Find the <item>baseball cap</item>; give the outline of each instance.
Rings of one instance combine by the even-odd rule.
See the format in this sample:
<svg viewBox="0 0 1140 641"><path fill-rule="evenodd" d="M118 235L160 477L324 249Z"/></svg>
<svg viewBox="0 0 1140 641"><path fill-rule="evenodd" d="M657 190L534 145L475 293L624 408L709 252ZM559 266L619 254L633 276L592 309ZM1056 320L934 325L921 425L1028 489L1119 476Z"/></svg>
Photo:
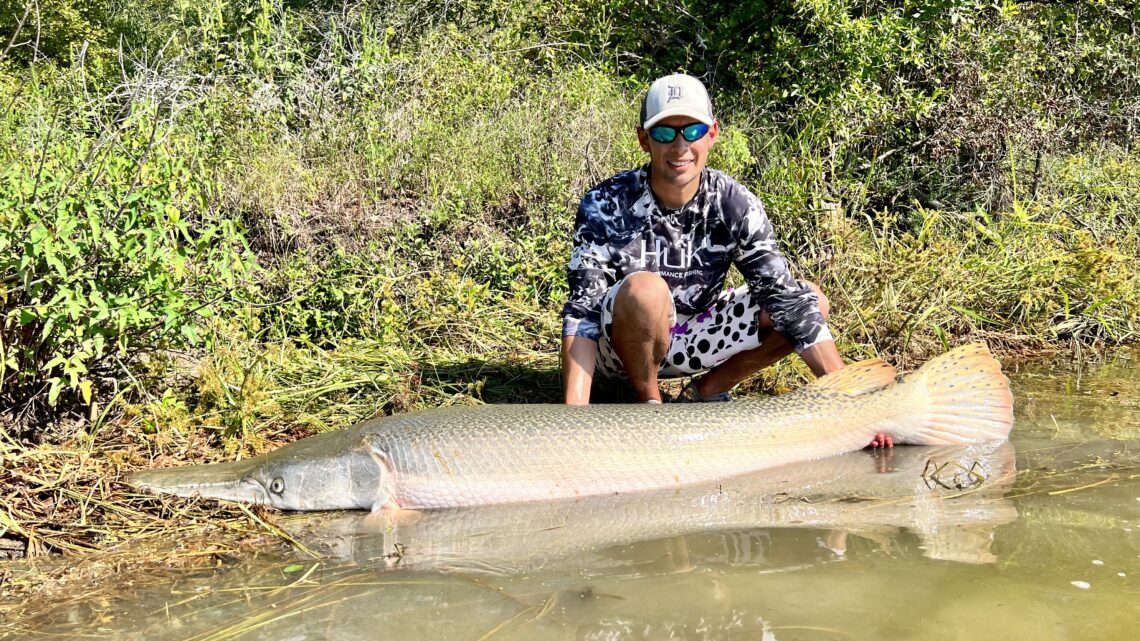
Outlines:
<svg viewBox="0 0 1140 641"><path fill-rule="evenodd" d="M697 78L684 74L673 74L655 80L650 87L642 104L641 117L642 128L648 129L661 120L676 115L690 116L700 122L710 125L714 122L711 103L706 88Z"/></svg>

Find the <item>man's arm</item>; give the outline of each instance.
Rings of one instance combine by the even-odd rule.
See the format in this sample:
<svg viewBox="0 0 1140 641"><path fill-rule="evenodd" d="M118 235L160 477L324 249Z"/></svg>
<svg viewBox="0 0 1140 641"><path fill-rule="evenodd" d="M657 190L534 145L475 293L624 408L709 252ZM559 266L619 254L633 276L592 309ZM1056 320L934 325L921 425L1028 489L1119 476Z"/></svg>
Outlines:
<svg viewBox="0 0 1140 641"><path fill-rule="evenodd" d="M746 280L754 302L767 310L776 331L784 336L817 376L842 367L831 333L820 311L817 298L811 287L796 280L778 245L772 226L759 199L739 185L735 185L725 204L738 243L734 262Z"/></svg>
<svg viewBox="0 0 1140 641"><path fill-rule="evenodd" d="M562 364L565 400L566 404L588 404L600 331L601 300L616 280L616 271L611 260L605 221L613 215L614 201L595 189L587 193L579 206L572 238L574 243L568 268L568 281L569 297L563 309L563 336L561 360Z"/></svg>
<svg viewBox="0 0 1140 641"><path fill-rule="evenodd" d="M561 354L565 403L569 405L585 405L589 403L598 343L588 338L570 335L563 337L562 349Z"/></svg>
<svg viewBox="0 0 1140 641"><path fill-rule="evenodd" d="M819 377L843 368L844 364L833 340L823 340L803 350L800 355L815 375Z"/></svg>

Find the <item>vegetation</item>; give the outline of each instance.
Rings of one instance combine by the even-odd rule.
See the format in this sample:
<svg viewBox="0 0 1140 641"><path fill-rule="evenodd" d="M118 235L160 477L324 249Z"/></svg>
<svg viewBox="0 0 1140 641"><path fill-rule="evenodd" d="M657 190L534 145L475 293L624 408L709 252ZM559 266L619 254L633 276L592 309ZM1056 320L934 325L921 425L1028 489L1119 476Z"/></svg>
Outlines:
<svg viewBox="0 0 1140 641"><path fill-rule="evenodd" d="M793 263L828 292L841 349L850 359L877 353L906 364L946 345L982 338L1005 350L1122 345L1137 337L1140 164L1133 142L1140 117L1140 14L1125 0L1051 3L967 0L775 0L749 3L568 0L397 0L386 4L265 0L0 1L0 408L5 408L0 482L23 498L0 511L0 533L13 532L37 551L80 549L134 530L107 526L157 508L156 499L131 498L131 512L110 509L124 500L120 471L166 457L204 460L391 411L443 403L558 400L556 348L573 209L584 190L616 171L643 162L632 131L641 94L653 76L678 69L701 75L711 88L724 130L711 161L763 197ZM749 391L786 389L803 381L799 363L791 361L749 384ZM99 484L87 501L61 480L67 475ZM45 454L30 442L66 443L66 454Z"/></svg>

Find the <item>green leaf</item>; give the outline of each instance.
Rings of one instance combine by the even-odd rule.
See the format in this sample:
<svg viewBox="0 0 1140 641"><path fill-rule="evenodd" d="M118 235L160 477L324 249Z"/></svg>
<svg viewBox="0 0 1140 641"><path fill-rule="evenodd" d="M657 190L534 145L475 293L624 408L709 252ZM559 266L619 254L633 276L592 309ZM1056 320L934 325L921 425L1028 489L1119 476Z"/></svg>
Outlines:
<svg viewBox="0 0 1140 641"><path fill-rule="evenodd" d="M50 406L55 406L62 388L61 379L58 377L54 377L48 380L49 385L48 402Z"/></svg>
<svg viewBox="0 0 1140 641"><path fill-rule="evenodd" d="M996 326L1004 326L1006 323L989 318L976 311L966 308L958 306L951 306L954 310L980 322Z"/></svg>
<svg viewBox="0 0 1140 641"><path fill-rule="evenodd" d="M68 274L68 271L64 263L63 263L54 252L44 258L49 266L53 267L60 276L66 278Z"/></svg>
<svg viewBox="0 0 1140 641"><path fill-rule="evenodd" d="M94 309L100 311L104 311L108 309L107 303L102 294L97 289L93 289L90 291L89 298L90 302Z"/></svg>
<svg viewBox="0 0 1140 641"><path fill-rule="evenodd" d="M196 345L199 341L197 326L192 323L188 323L181 326L181 333L191 344Z"/></svg>
<svg viewBox="0 0 1140 641"><path fill-rule="evenodd" d="M98 212L88 209L87 216L88 225L91 231L92 238L97 239L101 237L102 222Z"/></svg>
<svg viewBox="0 0 1140 641"><path fill-rule="evenodd" d="M1090 305L1083 310L1083 314L1090 314L1105 304L1114 300L1119 296L1119 293L1114 293L1099 300Z"/></svg>
<svg viewBox="0 0 1140 641"><path fill-rule="evenodd" d="M117 234L112 229L108 229L104 231L103 237L109 248L113 251L118 252L121 248L121 243Z"/></svg>
<svg viewBox="0 0 1140 641"><path fill-rule="evenodd" d="M41 224L37 224L29 231L29 241L31 245L37 245L48 237L48 230Z"/></svg>
<svg viewBox="0 0 1140 641"><path fill-rule="evenodd" d="M67 302L69 315L71 319L77 321L81 318L83 309L86 303L85 298L77 292L73 292L73 295L69 297Z"/></svg>

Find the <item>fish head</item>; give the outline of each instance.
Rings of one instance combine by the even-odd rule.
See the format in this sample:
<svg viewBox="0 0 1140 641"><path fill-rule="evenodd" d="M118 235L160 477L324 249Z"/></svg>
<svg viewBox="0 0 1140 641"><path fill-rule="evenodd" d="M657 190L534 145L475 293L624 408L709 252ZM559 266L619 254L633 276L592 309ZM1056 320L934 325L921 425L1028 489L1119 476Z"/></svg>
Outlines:
<svg viewBox="0 0 1140 641"><path fill-rule="evenodd" d="M363 449L357 448L331 456L316 457L306 456L272 457L245 478L259 486L252 491L264 495L265 504L285 510L371 509L387 500L390 493L389 470Z"/></svg>
<svg viewBox="0 0 1140 641"><path fill-rule="evenodd" d="M330 447L327 439L311 437L265 455L234 462L149 470L137 473L129 481L132 485L152 491L190 497L197 496L269 506L286 510L370 509L387 501L390 493L390 474L388 468L373 457L366 448L356 447L344 448Z"/></svg>

